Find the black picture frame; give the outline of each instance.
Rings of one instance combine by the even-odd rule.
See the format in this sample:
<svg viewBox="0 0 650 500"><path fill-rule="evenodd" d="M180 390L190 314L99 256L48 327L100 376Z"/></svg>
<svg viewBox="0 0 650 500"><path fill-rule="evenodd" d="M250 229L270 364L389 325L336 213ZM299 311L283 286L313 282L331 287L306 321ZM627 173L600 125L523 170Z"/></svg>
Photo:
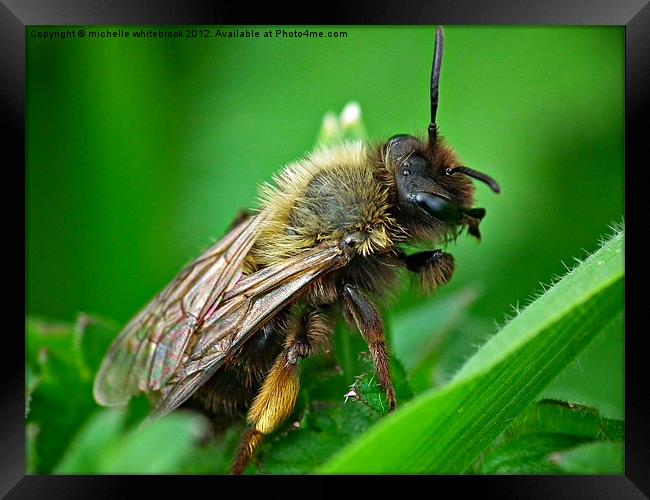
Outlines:
<svg viewBox="0 0 650 500"><path fill-rule="evenodd" d="M284 13L274 4L259 8L241 4L227 5L220 2L157 0L114 0L99 2L76 0L3 0L0 6L0 37L2 52L0 75L2 117L6 127L5 138L6 172L20 172L20 164L25 165L25 29L31 25L157 24L284 24L445 24L614 25L625 26L625 157L633 176L626 176L626 183L635 177L633 166L644 167L641 155L646 148L641 119L648 116L647 93L650 81L650 7L647 0L587 0L505 1L469 0L417 2L413 0L378 5L367 1L354 4L327 2L309 13L297 6ZM644 498L650 491L650 435L647 390L646 386L648 363L643 361L644 351L640 345L643 333L630 319L637 308L626 303L626 401L625 476L463 476L459 477L413 476L401 480L434 482L432 494L439 494L441 487L451 487L456 495L467 489L477 489L480 494L502 498ZM202 487L214 488L214 481L276 481L284 478L243 478L199 476L25 476L24 343L19 340L10 345L6 338L20 339L8 328L5 332L0 414L0 493L10 498L113 497L135 495L141 486L153 497L157 491L169 494L174 486L184 488L188 493ZM626 189L626 224L635 234L637 213L632 207L638 198L634 191ZM352 482L352 477L311 477L291 478L291 491L315 481ZM361 487L382 486L394 478L374 476L356 479ZM638 293L630 293L641 278L630 272L626 281L626 297L633 301L642 298ZM20 220L19 203L11 201L5 213L15 215L15 221ZM12 241L19 241L20 226L6 229ZM634 261L634 248L630 246L625 255ZM212 488L210 495L222 493ZM12 184L5 178L7 188Z"/></svg>

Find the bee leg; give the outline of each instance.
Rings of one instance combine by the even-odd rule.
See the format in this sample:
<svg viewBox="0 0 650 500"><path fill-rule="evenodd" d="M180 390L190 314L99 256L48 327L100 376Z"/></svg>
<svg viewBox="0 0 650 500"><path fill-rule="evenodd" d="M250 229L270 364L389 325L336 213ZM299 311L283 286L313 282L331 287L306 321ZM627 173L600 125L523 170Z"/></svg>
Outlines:
<svg viewBox="0 0 650 500"><path fill-rule="evenodd" d="M327 345L332 335L333 331L330 319L325 308L318 307L311 310L306 314L290 319L288 327L288 334L285 340L285 348L287 353L288 361L294 364L298 362L299 358L304 358L310 356Z"/></svg>
<svg viewBox="0 0 650 500"><path fill-rule="evenodd" d="M300 387L298 360L314 353L317 349L328 341L332 331L327 315L321 309L314 309L307 315L290 320L283 351L279 354L264 381L250 408L247 419L252 428L246 433L242 441L232 469L233 474L241 474L250 461L256 449L266 436L279 427L293 411Z"/></svg>
<svg viewBox="0 0 650 500"><path fill-rule="evenodd" d="M390 366L390 356L385 337L383 320L375 305L352 285L344 285L343 299L346 313L351 316L367 343L378 375L379 381L386 394L391 412L396 406L396 399L391 377Z"/></svg>
<svg viewBox="0 0 650 500"><path fill-rule="evenodd" d="M263 440L265 436L273 432L292 412L296 402L299 390L298 368L296 364L289 361L288 353L285 349L276 359L271 369L266 377L249 410L247 420L253 426L245 435L240 445L232 470L233 474L241 474L250 461L256 449Z"/></svg>
<svg viewBox="0 0 650 500"><path fill-rule="evenodd" d="M440 250L429 251L421 252L410 255L403 255L403 261L406 268L411 271L419 275L421 287L428 293L433 291L440 286L446 284L451 278L455 269L453 256Z"/></svg>

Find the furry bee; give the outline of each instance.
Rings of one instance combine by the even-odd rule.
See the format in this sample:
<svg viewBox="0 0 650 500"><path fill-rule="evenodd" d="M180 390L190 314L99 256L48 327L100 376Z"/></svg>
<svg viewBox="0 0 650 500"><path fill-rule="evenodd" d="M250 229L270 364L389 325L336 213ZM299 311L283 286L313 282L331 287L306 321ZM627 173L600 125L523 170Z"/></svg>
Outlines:
<svg viewBox="0 0 650 500"><path fill-rule="evenodd" d="M94 385L94 396L99 405L124 405L135 393L148 393L154 401L153 415L162 416L183 405L201 410L222 428L247 414L249 429L243 437L232 470L241 474L265 436L273 432L292 413L299 391L299 360L322 350L332 335L334 318L341 312L351 326L358 329L367 342L376 373L392 410L396 404L382 317L375 302L396 284L400 268L418 274L423 287L430 291L447 282L454 272L454 258L439 248L407 255L402 247L407 244L436 245L457 237L463 231L480 240L479 226L486 210L473 207L475 189L470 177L483 182L498 194L499 186L491 177L463 165L439 135L436 120L443 47L443 31L437 28L430 91L431 119L426 138L398 134L382 144L346 143L320 150L286 167L271 184L263 185L260 206L256 212L240 217L226 235L189 265L126 326L105 355Z"/></svg>

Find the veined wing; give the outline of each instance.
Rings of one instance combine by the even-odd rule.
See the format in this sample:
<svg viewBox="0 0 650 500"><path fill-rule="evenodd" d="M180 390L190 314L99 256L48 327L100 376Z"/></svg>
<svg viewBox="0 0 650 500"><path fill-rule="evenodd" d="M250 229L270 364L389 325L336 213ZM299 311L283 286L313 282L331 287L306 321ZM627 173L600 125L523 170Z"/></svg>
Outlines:
<svg viewBox="0 0 650 500"><path fill-rule="evenodd" d="M241 264L257 238L259 227L268 216L265 211L244 220L187 267L135 317L131 320L113 343L103 360L94 384L94 397L99 404L110 406L125 404L135 393L159 390L179 366L193 333L200 327L208 313L217 309L225 291L232 287L241 277Z"/></svg>
<svg viewBox="0 0 650 500"><path fill-rule="evenodd" d="M231 289L225 293L220 307L204 321L193 337L192 342L177 370L161 390L160 397L154 411L154 416L161 416L168 413L180 405L196 390L209 379L222 364L227 353L235 350L285 306L299 297L315 279L347 264L350 257L334 244L324 243L280 263L263 269L243 278Z"/></svg>

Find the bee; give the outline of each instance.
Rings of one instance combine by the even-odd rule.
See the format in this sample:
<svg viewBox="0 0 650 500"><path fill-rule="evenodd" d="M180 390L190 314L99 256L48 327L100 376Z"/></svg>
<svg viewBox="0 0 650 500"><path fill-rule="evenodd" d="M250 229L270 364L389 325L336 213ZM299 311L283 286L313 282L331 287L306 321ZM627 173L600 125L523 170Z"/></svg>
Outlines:
<svg viewBox="0 0 650 500"><path fill-rule="evenodd" d="M454 271L454 256L436 248L407 255L404 245L438 245L458 237L463 230L480 240L479 225L487 211L474 207L474 188L471 178L481 181L498 194L500 186L490 177L464 165L439 135L436 119L443 48L443 30L436 30L430 94L431 120L425 137L397 134L383 143L347 142L318 150L291 164L261 189L261 202L256 211L241 216L226 235L190 264L125 327L105 355L94 384L94 396L99 405L122 405L139 392L148 394L154 402L152 416L163 416L182 405L201 410L223 429L246 414L249 428L243 436L231 471L241 474L264 438L275 430L292 414L299 391L299 361L323 350L333 334L333 323L340 313L366 340L376 373L391 410L396 406L384 325L377 303L398 283L400 270L417 275L424 289L430 292L449 281Z"/></svg>

